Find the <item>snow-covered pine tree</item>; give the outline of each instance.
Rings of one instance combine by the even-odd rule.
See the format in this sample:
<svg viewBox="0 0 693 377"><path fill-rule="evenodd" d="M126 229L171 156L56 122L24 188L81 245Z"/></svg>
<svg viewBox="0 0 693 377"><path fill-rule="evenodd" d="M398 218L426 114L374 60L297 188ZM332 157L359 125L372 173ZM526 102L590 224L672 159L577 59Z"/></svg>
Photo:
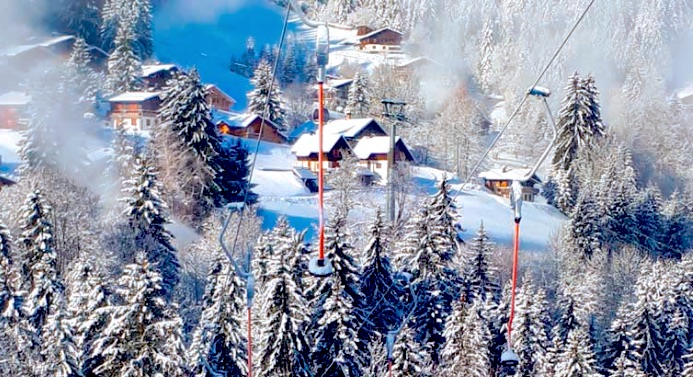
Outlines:
<svg viewBox="0 0 693 377"><path fill-rule="evenodd" d="M663 313L656 302L660 293L659 286L662 276L658 273L660 269L648 266L644 266L635 288L636 299L630 311L629 327L628 336L631 340L636 354L644 372L648 375L664 375L666 368L666 355L670 350L665 349L667 341L663 327L667 325L663 317Z"/></svg>
<svg viewBox="0 0 693 377"><path fill-rule="evenodd" d="M690 347L687 354L684 359L685 359L685 363L683 373L682 371L681 377L693 377L693 346L691 347Z"/></svg>
<svg viewBox="0 0 693 377"><path fill-rule="evenodd" d="M576 72L568 81L557 123L559 132L554 156L552 162L555 170L560 169L564 171L569 171L573 161L578 157L578 153L586 152L596 147L597 141L605 136L604 126L602 122L598 97L598 92L594 84L594 80L591 75L584 79Z"/></svg>
<svg viewBox="0 0 693 377"><path fill-rule="evenodd" d="M66 65L64 76L65 87L64 92L76 100L76 102L90 105L95 102L98 88L98 80L96 72L91 67L91 56L89 52L88 47L84 39L78 38L75 42L69 59Z"/></svg>
<svg viewBox="0 0 693 377"><path fill-rule="evenodd" d="M172 197L169 201L174 214L194 224L199 223L211 209L216 197L221 195L221 189L215 180L218 168L214 165L221 145L217 135L216 127L210 119L210 107L206 100L206 90L200 81L199 75L194 68L188 74L180 73L175 76L165 94L159 114L160 124L156 129L157 144L164 145L175 144L177 148L159 148L159 154L173 153L173 156L160 156L159 160L163 164L176 164L173 177L162 182L168 193L180 193L181 197ZM170 168L162 165L162 170Z"/></svg>
<svg viewBox="0 0 693 377"><path fill-rule="evenodd" d="M128 19L119 21L113 50L110 54L108 60L108 73L105 85L108 92L112 94L118 94L136 89L139 85L140 77L142 73L142 64L140 59L136 54L134 48L134 33L132 24Z"/></svg>
<svg viewBox="0 0 693 377"><path fill-rule="evenodd" d="M685 204L681 194L675 191L664 205L662 212L664 219L664 229L662 233L661 244L667 245L662 251L662 255L670 258L679 259L692 244L690 240L691 230L691 216L686 211L687 206Z"/></svg>
<svg viewBox="0 0 693 377"><path fill-rule="evenodd" d="M48 316L42 332L41 354L43 358L35 368L38 375L46 376L65 377L79 377L83 376L79 360L79 351L74 338L72 328L65 305L64 300L60 300L61 302L56 305L55 311Z"/></svg>
<svg viewBox="0 0 693 377"><path fill-rule="evenodd" d="M684 358L688 352L689 342L688 336L689 320L680 307L675 307L673 313L668 316L669 324L662 327L665 331L668 327L669 337L665 345L668 349L671 356L667 358L667 369L671 376L679 376L683 371L685 366L685 362ZM676 305L671 303L664 304L670 306Z"/></svg>
<svg viewBox="0 0 693 377"><path fill-rule="evenodd" d="M481 300L477 300L467 307L464 301L456 301L453 305L453 311L446 322L444 335L446 339L445 344L441 352L441 372L443 376L457 376L462 371L467 375L477 377L491 377L491 362L488 350L491 337L487 324L481 311L485 305Z"/></svg>
<svg viewBox="0 0 693 377"><path fill-rule="evenodd" d="M177 313L177 306L167 302L161 295L162 277L153 267L143 252L139 252L135 257L135 263L126 265L115 292L120 296L121 304L102 308L109 316L109 323L94 341L90 358L95 359L100 356L100 361L93 371L95 375L146 376L162 375L176 377L185 376L184 347L181 334L182 322Z"/></svg>
<svg viewBox="0 0 693 377"><path fill-rule="evenodd" d="M362 353L366 346L361 344L358 335L358 329L363 323L362 314L364 298L359 288L359 267L353 255L353 247L350 243L345 216L338 212L326 227L325 252L333 267L333 274L317 282L317 287L312 288L316 298L313 311L313 321L315 329L313 353L312 358L316 375L326 375L338 377L359 376L364 361Z"/></svg>
<svg viewBox="0 0 693 377"><path fill-rule="evenodd" d="M253 204L257 202L258 195L252 191L254 185L249 182L250 168L249 152L247 148L239 138L235 140L222 144L213 162L216 172L215 183L221 188L220 195L215 197L215 205L219 207L232 202L242 202L245 200L245 204Z"/></svg>
<svg viewBox="0 0 693 377"><path fill-rule="evenodd" d="M661 213L662 204L661 199L661 193L654 187L648 186L645 190L641 191L634 206L635 217L638 232L635 234L639 246L654 256L661 255L661 242L659 242L663 225L663 221Z"/></svg>
<svg viewBox="0 0 693 377"><path fill-rule="evenodd" d="M491 20L484 20L480 38L478 39L479 47L479 59L476 65L476 76L481 88L485 93L489 94L492 88L492 84L494 79L493 74L493 66L494 40L492 24Z"/></svg>
<svg viewBox="0 0 693 377"><path fill-rule="evenodd" d="M589 258L596 252L601 249L601 241L603 237L601 234L602 217L598 205L588 192L581 192L575 205L566 227L566 233L567 243L575 248L575 252L582 256Z"/></svg>
<svg viewBox="0 0 693 377"><path fill-rule="evenodd" d="M56 260L56 252L54 248L54 229L51 219L51 209L46 202L41 192L37 190L29 194L20 211L20 216L22 220L20 237L18 241L22 249L22 261L23 289L25 293L22 304L22 309L26 328L33 332L40 339L43 327L48 316L56 312L57 305L64 299L64 288L58 276Z"/></svg>
<svg viewBox="0 0 693 377"><path fill-rule="evenodd" d="M522 287L518 290L515 318L514 316L512 338L513 348L520 358L520 363L517 370L517 375L523 377L529 377L537 375L545 369L545 358L547 351L551 345L547 331L549 316L546 299L546 295L542 289L535 287L529 276L525 275Z"/></svg>
<svg viewBox="0 0 693 377"><path fill-rule="evenodd" d="M169 298L179 279L179 273L180 265L172 241L173 235L164 227L170 223L166 212L167 206L160 198L160 188L154 168L146 157L140 157L135 160L132 176L126 183L127 187L124 191L129 195L123 199L127 207L125 213L128 219L128 224L132 237L131 251L143 250L155 268L160 274L162 279L160 286L163 291L164 296Z"/></svg>
<svg viewBox="0 0 693 377"><path fill-rule="evenodd" d="M382 213L378 209L374 221L369 230L370 237L366 246L363 261L363 268L360 280L360 286L361 292L367 292L364 296L365 301L364 306L365 313L373 313L369 318L365 318L365 326L369 337L377 341L385 334L398 323L399 319L395 315L398 310L392 308L397 308L401 289L394 284L393 271L387 249L385 235L383 234L384 228ZM368 342L369 339L362 339Z"/></svg>
<svg viewBox="0 0 693 377"><path fill-rule="evenodd" d="M569 332L565 344L559 351L555 374L555 377L599 377L600 375L597 371L597 365L589 334L581 327L577 327Z"/></svg>
<svg viewBox="0 0 693 377"><path fill-rule="evenodd" d="M199 324L195 332L192 343L188 351L188 359L196 376L209 376L219 374L225 376L246 376L248 372L247 367L247 353L245 332L242 326L242 319L245 315L245 291L242 287L243 283L224 254L219 253L209 273L203 303L203 309Z"/></svg>
<svg viewBox="0 0 693 377"><path fill-rule="evenodd" d="M392 358L392 375L399 377L426 377L431 375L432 371L429 354L426 349L418 344L415 339L415 333L411 321L407 321L403 325L395 342Z"/></svg>
<svg viewBox="0 0 693 377"><path fill-rule="evenodd" d="M285 114L282 103L278 80L275 81L271 88L272 80L272 67L266 60L262 60L258 65L251 80L253 90L248 93L248 103L247 112L261 116L268 116L269 120L273 122L283 129L285 126L284 118ZM266 105L269 107L267 113L265 113Z"/></svg>
<svg viewBox="0 0 693 377"><path fill-rule="evenodd" d="M67 318L71 327L78 358L81 362L81 369L85 375L90 375L94 364L98 364L98 360L91 359L87 356L91 353L93 340L101 333L108 323L108 314L103 308L109 306L110 292L106 286L105 277L93 257L83 252L70 267L66 283L68 295Z"/></svg>
<svg viewBox="0 0 693 377"><path fill-rule="evenodd" d="M473 300L480 300L484 302L488 299L496 299L500 294L500 288L495 268L489 265L493 252L493 244L490 240L486 232L482 221L475 237L469 246L464 267L462 280L464 285L463 289L465 300L469 302Z"/></svg>
<svg viewBox="0 0 693 377"><path fill-rule="evenodd" d="M280 240L275 253L272 257L269 272L271 279L267 283L264 290L267 294L269 299L263 306L264 316L261 339L260 368L259 377L288 377L292 376L305 377L312 376L308 350L309 343L303 329L309 318L307 314L307 303L302 291L302 287L298 286L293 271L298 259L302 259L303 243L303 233L297 233L292 229L289 235Z"/></svg>
<svg viewBox="0 0 693 377"><path fill-rule="evenodd" d="M369 114L370 106L370 100L368 76L364 71L357 71L348 92L348 99L346 109L346 113L350 114L355 118L361 118L366 116Z"/></svg>
<svg viewBox="0 0 693 377"><path fill-rule="evenodd" d="M113 45L117 46L118 30L123 22L129 23L132 30L132 44L133 50L140 60L145 60L152 56L153 50L152 23L152 7L151 0L106 0L101 11L101 31L102 42L106 49L110 49Z"/></svg>
<svg viewBox="0 0 693 377"><path fill-rule="evenodd" d="M626 353L622 353L615 361L612 368L609 373L608 377L644 377L648 376L642 371L640 364L636 361L628 357Z"/></svg>

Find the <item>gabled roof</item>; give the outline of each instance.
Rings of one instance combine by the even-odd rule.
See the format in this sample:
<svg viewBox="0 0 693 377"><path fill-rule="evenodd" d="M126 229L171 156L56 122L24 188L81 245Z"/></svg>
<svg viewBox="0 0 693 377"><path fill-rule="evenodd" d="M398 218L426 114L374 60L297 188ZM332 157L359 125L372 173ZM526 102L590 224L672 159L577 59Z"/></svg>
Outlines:
<svg viewBox="0 0 693 377"><path fill-rule="evenodd" d="M14 185L16 182L10 179L0 176L0 186L7 186Z"/></svg>
<svg viewBox="0 0 693 377"><path fill-rule="evenodd" d="M160 96L160 92L136 92L126 92L122 93L110 98L108 102L142 102Z"/></svg>
<svg viewBox="0 0 693 377"><path fill-rule="evenodd" d="M19 106L26 105L31 102L31 97L23 92L15 91L10 91L0 95L0 105L11 106Z"/></svg>
<svg viewBox="0 0 693 377"><path fill-rule="evenodd" d="M211 90L213 88L217 90L220 94L226 97L231 101L235 103L236 103L236 100L228 94L222 90L217 85L213 84L207 84L204 86L207 91Z"/></svg>
<svg viewBox="0 0 693 377"><path fill-rule="evenodd" d="M390 147L390 136L376 136L374 137L367 137L360 140L354 148L354 152L357 157L362 160L368 159L372 154L388 154ZM400 137L396 137L396 146L403 149L409 160L413 159L411 153Z"/></svg>
<svg viewBox="0 0 693 377"><path fill-rule="evenodd" d="M380 128L383 133L386 133L378 123L372 118L354 118L350 119L340 119L331 121L324 126L325 133L336 134L341 135L348 139L355 137L360 132L365 128L372 123L374 123Z"/></svg>
<svg viewBox="0 0 693 377"><path fill-rule="evenodd" d="M139 77L145 78L158 73L167 71L176 70L178 69L175 64L154 64L150 65L142 65L142 73Z"/></svg>
<svg viewBox="0 0 693 377"><path fill-rule="evenodd" d="M518 168L498 167L500 168L495 168L479 173L479 178L487 180L522 180L526 175L530 173L531 168ZM535 173L531 179L537 182L541 182L540 178L536 175Z"/></svg>
<svg viewBox="0 0 693 377"><path fill-rule="evenodd" d="M439 63L427 57L423 56L415 58L406 60L397 65L400 68L405 68L419 64L426 63L434 65L439 67L443 66Z"/></svg>
<svg viewBox="0 0 693 377"><path fill-rule="evenodd" d="M255 114L252 114L248 116L236 126L239 128L246 128L251 125L254 121L263 119L260 116ZM265 119L265 124L269 124L270 125L274 128L278 130L281 128L274 122L268 119Z"/></svg>
<svg viewBox="0 0 693 377"><path fill-rule="evenodd" d="M676 94L679 99L683 101L687 100L688 99L693 98L693 83L691 83L686 87L685 87L677 92Z"/></svg>
<svg viewBox="0 0 693 377"><path fill-rule="evenodd" d="M69 40L75 39L75 37L70 35L63 35L61 36L51 37L38 41L34 43L30 43L19 45L12 46L4 49L0 52L0 56L12 57L37 48L47 48L59 43Z"/></svg>
<svg viewBox="0 0 693 377"><path fill-rule="evenodd" d="M319 143L318 135L314 134L303 134L294 144L290 150L298 157L307 157L313 154L317 154L319 151ZM323 136L323 151L326 153L331 151L341 140L346 144L346 140L340 135L331 134L325 133Z"/></svg>
<svg viewBox="0 0 693 377"><path fill-rule="evenodd" d="M379 29L363 35L356 38L356 40L362 40L366 38L372 37L381 33L388 30L403 36L403 33L388 27L384 27L384 28Z"/></svg>

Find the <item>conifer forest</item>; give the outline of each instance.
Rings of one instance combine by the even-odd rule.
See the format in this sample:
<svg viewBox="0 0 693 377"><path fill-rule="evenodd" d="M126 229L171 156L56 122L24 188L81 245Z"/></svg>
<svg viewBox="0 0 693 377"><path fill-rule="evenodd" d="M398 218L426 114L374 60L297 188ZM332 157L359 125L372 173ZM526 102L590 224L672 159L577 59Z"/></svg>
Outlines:
<svg viewBox="0 0 693 377"><path fill-rule="evenodd" d="M387 377L693 377L693 1L682 0L0 0L0 178L0 376L65 377ZM175 24L205 25L207 18L226 22L225 33L246 33L255 23L282 34L233 36L235 47L219 46L221 75L243 84L229 86L211 78L203 56L192 66L158 50L164 42L185 54L199 41L163 41L163 13ZM318 149L303 153L315 135L321 112L328 124L363 124L369 135L343 130L320 139L329 167L318 184ZM320 27L330 28L329 63L320 62ZM501 178L498 187L486 172L531 171L527 178ZM384 105L393 99L407 104L394 116ZM216 16L249 11L243 23ZM527 242L526 236L540 234L541 242ZM286 25L262 17L268 12Z"/></svg>

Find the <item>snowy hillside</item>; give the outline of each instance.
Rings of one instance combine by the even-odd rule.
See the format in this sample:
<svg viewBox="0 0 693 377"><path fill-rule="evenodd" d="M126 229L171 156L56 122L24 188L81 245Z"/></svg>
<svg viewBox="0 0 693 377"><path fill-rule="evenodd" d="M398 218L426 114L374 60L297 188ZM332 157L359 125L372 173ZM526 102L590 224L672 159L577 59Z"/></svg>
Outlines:
<svg viewBox="0 0 693 377"><path fill-rule="evenodd" d="M219 12L210 9L205 11L193 9L198 7L181 6L182 1L171 1L162 6L154 16L154 33L155 57L162 62L177 64L185 68L196 67L199 71L203 81L217 85L236 100L235 109L244 109L246 102L246 94L251 88L247 79L229 71L230 57L243 52L247 38L251 36L256 40L256 44L260 49L267 44L276 44L280 35L283 21L281 9L264 1L254 1L239 9L231 7L220 7Z"/></svg>
<svg viewBox="0 0 693 377"><path fill-rule="evenodd" d="M264 218L263 228L271 229L279 216L286 216L292 225L300 230L307 229L309 239L315 234L314 229L317 225L317 196L309 192L293 174L290 169L297 164L289 146L261 143L257 160L257 167L253 175L254 191L260 195L260 215ZM491 239L498 244L511 245L512 239L512 213L506 200L480 189L465 190L457 196L457 204L462 216L461 224L465 231L462 239L471 239L482 221ZM543 203L526 203L523 207L522 236L522 248L528 250L544 250L551 236L561 227L566 218L554 208ZM426 194L435 194L436 186L444 172L433 168L417 167L413 176L418 192ZM385 208L385 192L383 188L376 186L363 195L368 205L357 205L352 217L368 219L377 207ZM461 183L452 180L453 196L460 189ZM255 150L255 142L246 142L251 151ZM326 194L328 203L331 192Z"/></svg>

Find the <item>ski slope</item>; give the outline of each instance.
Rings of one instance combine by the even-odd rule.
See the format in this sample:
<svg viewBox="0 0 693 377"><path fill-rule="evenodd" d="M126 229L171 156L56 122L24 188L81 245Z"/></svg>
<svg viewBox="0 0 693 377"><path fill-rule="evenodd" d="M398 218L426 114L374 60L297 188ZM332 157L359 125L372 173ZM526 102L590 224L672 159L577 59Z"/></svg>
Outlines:
<svg viewBox="0 0 693 377"><path fill-rule="evenodd" d="M259 194L259 213L263 218L263 228L271 229L279 216L286 216L292 226L300 230L306 230L308 239L314 236L318 220L317 195L310 193L293 174L289 169L298 165L288 146L261 142L252 181L255 186L253 190ZM467 187L458 194L455 202L461 214L460 224L465 229L463 239L471 241L482 220L491 240L498 244L507 246L512 245L513 213L509 206L508 200L489 193L485 189ZM542 203L524 202L521 229L521 249L526 250L545 250L552 235L558 231L565 220L564 216L554 208ZM367 203L357 204L350 215L358 221L369 222L377 207L385 208L385 190L377 185L365 194L361 193L359 198L366 198ZM416 191L426 194L435 194L437 185L445 172L427 167L415 167L413 177ZM453 196L461 189L462 184L454 179L450 181ZM254 153L256 145L254 141L244 141L249 150ZM331 193L327 191L326 197L328 203Z"/></svg>

